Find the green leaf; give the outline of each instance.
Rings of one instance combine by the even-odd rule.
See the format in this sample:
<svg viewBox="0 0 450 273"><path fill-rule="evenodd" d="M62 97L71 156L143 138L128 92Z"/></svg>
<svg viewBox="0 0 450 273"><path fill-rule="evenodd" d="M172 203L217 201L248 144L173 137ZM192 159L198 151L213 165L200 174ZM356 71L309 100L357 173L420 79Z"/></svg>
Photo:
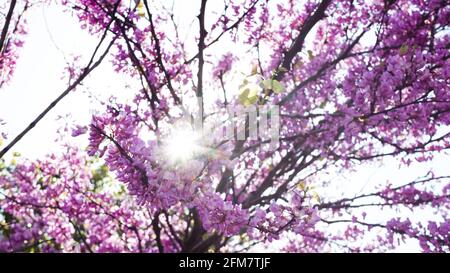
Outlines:
<svg viewBox="0 0 450 273"><path fill-rule="evenodd" d="M312 194L312 199L313 199L320 203L321 201L319 194L315 191L313 191Z"/></svg>
<svg viewBox="0 0 450 273"><path fill-rule="evenodd" d="M264 80L262 84L263 84L264 89L268 89L273 90L276 94L281 93L285 91L285 89L282 83L276 80L275 80L267 79L269 80Z"/></svg>
<svg viewBox="0 0 450 273"><path fill-rule="evenodd" d="M250 76L251 75L255 75L258 74L258 67L255 63L255 65L253 65L251 72Z"/></svg>
<svg viewBox="0 0 450 273"><path fill-rule="evenodd" d="M261 87L265 89L272 89L272 86L270 78L269 80L265 80L261 83Z"/></svg>
<svg viewBox="0 0 450 273"><path fill-rule="evenodd" d="M247 79L244 79L242 84L240 86L239 84L239 89L243 89L247 84L248 86L248 82L249 83Z"/></svg>
<svg viewBox="0 0 450 273"><path fill-rule="evenodd" d="M239 101L242 105L247 106L251 105L256 103L258 99L258 86L249 85L245 85L245 86L241 88L239 97Z"/></svg>
<svg viewBox="0 0 450 273"><path fill-rule="evenodd" d="M399 54L402 55L402 56L407 54L409 49L409 46L406 44L405 44L401 46L399 50Z"/></svg>
<svg viewBox="0 0 450 273"><path fill-rule="evenodd" d="M139 1L138 5L137 6L137 11L139 12L137 12L140 17L144 17L145 15L144 5L142 1Z"/></svg>
<svg viewBox="0 0 450 273"><path fill-rule="evenodd" d="M281 82L274 80L272 81L273 91L276 93L281 93L285 91L285 89Z"/></svg>
<svg viewBox="0 0 450 273"><path fill-rule="evenodd" d="M288 69L282 66L281 67L280 66L278 70L281 72L288 72Z"/></svg>
<svg viewBox="0 0 450 273"><path fill-rule="evenodd" d="M302 191L304 191L308 188L307 187L304 181L302 181L297 184L297 188Z"/></svg>

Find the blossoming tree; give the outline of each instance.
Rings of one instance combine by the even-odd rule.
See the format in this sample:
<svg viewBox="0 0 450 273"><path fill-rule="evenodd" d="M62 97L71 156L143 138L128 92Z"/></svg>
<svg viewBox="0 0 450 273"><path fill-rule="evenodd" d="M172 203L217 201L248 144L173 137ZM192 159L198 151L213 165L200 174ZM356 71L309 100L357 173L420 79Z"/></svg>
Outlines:
<svg viewBox="0 0 450 273"><path fill-rule="evenodd" d="M254 250L262 245L289 252L353 251L385 251L396 247L401 239L416 241L423 251L449 252L450 242L450 188L449 177L424 170L424 176L410 182L394 176L395 184L380 181L375 190L337 198L317 189L331 186L320 178L329 170L347 170L359 164L390 157L398 159L404 167L429 160L450 148L450 63L450 6L445 0L348 0L340 1L204 0L192 1L198 8L191 27L178 25L173 7L179 4L145 0L63 0L55 2L80 21L81 28L99 40L86 65L74 62L67 70L68 87L18 135L5 139L0 154L1 159L65 97L71 95L100 64L109 62L116 71L137 83L126 92L133 92L134 101L126 103L110 100L92 116L91 123L75 125L71 137L88 138L89 144L86 150L61 144L61 149L40 160L18 159L11 163L3 159L0 168L0 251L160 252L225 252ZM11 80L21 47L26 40L25 23L26 11L40 5L48 5L50 1L10 0L1 5L0 86ZM276 129L277 145L266 134L253 135L252 127ZM407 212L419 213L424 210L434 215L432 220L406 217ZM241 119L232 111L246 107L258 110L254 113L244 112ZM233 136L224 139L224 131L230 128Z"/></svg>

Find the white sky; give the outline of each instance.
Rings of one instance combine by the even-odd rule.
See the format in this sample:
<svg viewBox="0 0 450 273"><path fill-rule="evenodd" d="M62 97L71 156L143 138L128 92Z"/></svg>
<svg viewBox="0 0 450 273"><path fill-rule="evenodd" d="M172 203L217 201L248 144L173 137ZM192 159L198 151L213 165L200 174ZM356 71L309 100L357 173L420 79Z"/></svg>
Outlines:
<svg viewBox="0 0 450 273"><path fill-rule="evenodd" d="M65 61L63 57L70 58L76 55L81 55L85 58L89 58L92 51L96 44L98 39L89 35L85 30L81 30L77 19L72 18L68 13L64 13L60 7L52 6L32 9L28 15L28 29L29 33L25 38L25 45L20 51L20 56L14 76L9 85L4 86L0 91L0 117L8 124L0 127L0 131L7 132L10 140L22 130L53 100L67 87L66 81L61 79L64 74ZM56 131L62 125L56 118L70 114L72 121L81 124L87 124L91 117L91 111L99 105L89 98L88 91L96 96L104 99L112 95L125 97L133 95L124 93L124 86L128 82L127 78L113 71L109 62L105 62L95 70L80 89L70 94L58 105L27 135L12 149L19 152L25 157L37 158L53 151L57 151L59 143L55 145ZM336 174L324 175L323 180L332 179L334 188L325 190L329 192L345 192L349 198L362 190L371 192L374 186L389 180L397 184L403 184L425 174L429 170L434 168L436 175L450 175L449 161L450 156L442 154L436 157L433 161L422 164L412 164L410 168L402 167L400 170L398 161L393 159L387 159L383 162L367 164L356 168L355 172L343 174ZM184 14L196 15L198 8L187 1L177 1ZM402 251L417 251L417 244L407 244L397 250ZM379 211L368 215L367 222L375 222L381 218ZM418 214L422 218L436 218L430 211ZM229 48L222 45L217 50L225 53Z"/></svg>

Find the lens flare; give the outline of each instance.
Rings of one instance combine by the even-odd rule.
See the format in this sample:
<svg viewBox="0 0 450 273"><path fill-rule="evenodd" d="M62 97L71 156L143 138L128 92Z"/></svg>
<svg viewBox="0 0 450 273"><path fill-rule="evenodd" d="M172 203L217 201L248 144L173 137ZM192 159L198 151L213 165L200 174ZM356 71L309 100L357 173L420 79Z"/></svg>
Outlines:
<svg viewBox="0 0 450 273"><path fill-rule="evenodd" d="M171 163L184 163L192 159L198 154L199 154L201 149L200 140L200 136L192 130L183 129L185 130L177 130L173 132L165 142L165 154Z"/></svg>

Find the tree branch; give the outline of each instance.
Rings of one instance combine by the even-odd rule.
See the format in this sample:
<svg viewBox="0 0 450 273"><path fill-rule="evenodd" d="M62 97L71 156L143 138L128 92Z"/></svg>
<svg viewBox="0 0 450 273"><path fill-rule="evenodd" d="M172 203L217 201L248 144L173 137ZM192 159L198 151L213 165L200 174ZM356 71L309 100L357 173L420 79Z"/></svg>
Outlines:
<svg viewBox="0 0 450 273"><path fill-rule="evenodd" d="M88 64L83 70L83 71L76 81L74 82L63 92L42 111L31 123L4 148L0 152L0 159L15 145L32 129L54 108L57 104L73 90L97 67L98 67L108 53L110 49L114 43L117 37L114 37L103 53L96 62L92 62L98 49L105 39L106 38L107 30L106 30L103 35L93 54L91 59ZM106 28L109 29L109 26Z"/></svg>
<svg viewBox="0 0 450 273"><path fill-rule="evenodd" d="M3 47L5 43L6 37L9 27L10 23L12 19L13 12L16 4L16 0L12 0L10 4L10 5L5 21L1 34L0 39L0 53L3 52Z"/></svg>

